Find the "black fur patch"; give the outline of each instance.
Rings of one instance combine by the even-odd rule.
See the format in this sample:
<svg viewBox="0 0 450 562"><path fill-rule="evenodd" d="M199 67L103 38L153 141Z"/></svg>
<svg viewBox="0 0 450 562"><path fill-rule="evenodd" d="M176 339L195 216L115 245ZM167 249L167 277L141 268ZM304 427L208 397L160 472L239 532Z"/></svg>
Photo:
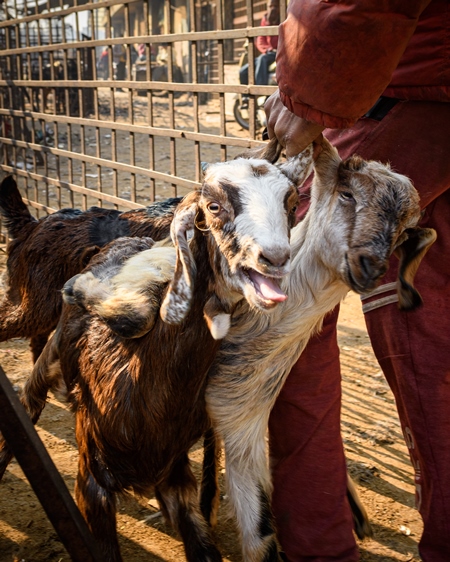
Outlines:
<svg viewBox="0 0 450 562"><path fill-rule="evenodd" d="M108 210L102 214L94 217L89 226L89 231L90 243L101 247L113 240L117 238L129 235L129 226L127 221L119 220L121 214L120 211L112 210Z"/></svg>
<svg viewBox="0 0 450 562"><path fill-rule="evenodd" d="M153 203L146 208L147 216L150 218L157 218L166 216L169 213L174 211L181 201L183 197L177 197L175 198L169 198L163 201Z"/></svg>
<svg viewBox="0 0 450 562"><path fill-rule="evenodd" d="M124 338L134 338L141 337L150 330L153 325L150 318L135 314L131 316L124 315L115 317L111 317L102 320L106 322L110 329L117 335Z"/></svg>
<svg viewBox="0 0 450 562"><path fill-rule="evenodd" d="M235 217L242 213L243 207L240 197L239 192L239 186L232 183L221 182L220 186L227 195L228 199L230 202L234 210Z"/></svg>
<svg viewBox="0 0 450 562"><path fill-rule="evenodd" d="M56 217L61 216L65 219L69 218L75 218L83 214L83 211L79 210L80 209L68 208L63 208L54 213L51 217Z"/></svg>
<svg viewBox="0 0 450 562"><path fill-rule="evenodd" d="M209 533L205 535L204 529L199 527L199 523L187 508L180 504L178 510L177 522L179 531L184 543L187 560L194 560L198 562L222 562L222 557L216 546L214 545L212 537Z"/></svg>
<svg viewBox="0 0 450 562"><path fill-rule="evenodd" d="M264 556L263 562L278 562L284 559L279 556L279 552L275 539L273 539L270 543L266 552Z"/></svg>
<svg viewBox="0 0 450 562"><path fill-rule="evenodd" d="M216 470L216 445L215 436L213 430L209 429L205 434L204 439L204 454L202 476L202 484L200 502L201 511L207 522L211 523L212 506L217 493Z"/></svg>
<svg viewBox="0 0 450 562"><path fill-rule="evenodd" d="M270 502L268 497L261 487L259 487L260 491L260 501L261 509L259 525L259 529L258 529L260 537L263 538L275 534L273 523L273 519L271 510L270 506ZM272 558L267 558L267 560L272 560Z"/></svg>

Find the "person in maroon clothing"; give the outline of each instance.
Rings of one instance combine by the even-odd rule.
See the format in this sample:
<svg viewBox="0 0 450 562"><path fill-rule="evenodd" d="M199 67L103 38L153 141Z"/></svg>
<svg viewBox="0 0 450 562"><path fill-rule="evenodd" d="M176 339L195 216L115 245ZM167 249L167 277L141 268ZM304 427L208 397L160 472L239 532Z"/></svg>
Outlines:
<svg viewBox="0 0 450 562"><path fill-rule="evenodd" d="M291 0L286 21L281 23L277 59L278 90L266 103L269 137L276 136L291 157L323 134L336 146L344 159L355 152L364 158L389 162L394 170L410 177L420 194L424 213L421 225L436 229L439 237L422 262L415 280L425 304L415 312L400 312L397 307L394 284L398 260L394 258L380 288L363 299L363 309L374 352L394 394L404 436L413 465L416 490L416 504L425 525L418 549L424 562L450 562L450 156L450 0L340 0ZM273 470L273 508L281 544L289 562L357 561L360 555L352 533L352 520L346 496L346 466L340 430L341 385L335 311L329 315L320 334L312 339L292 370L272 412L269 426L271 463Z"/></svg>
<svg viewBox="0 0 450 562"><path fill-rule="evenodd" d="M255 60L255 84L260 85L267 85L269 82L269 69L271 64L275 61L278 42L278 36L257 36L255 43L257 49L261 54ZM270 0L267 13L263 17L261 21L261 26L279 25L280 21L279 0ZM246 64L239 70L239 79L241 84L248 84L248 64Z"/></svg>

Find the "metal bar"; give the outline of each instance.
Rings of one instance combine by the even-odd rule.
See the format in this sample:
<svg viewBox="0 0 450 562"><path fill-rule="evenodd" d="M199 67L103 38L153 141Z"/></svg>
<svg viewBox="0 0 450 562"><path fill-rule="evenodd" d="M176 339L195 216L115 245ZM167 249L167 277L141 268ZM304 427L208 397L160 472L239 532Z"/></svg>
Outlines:
<svg viewBox="0 0 450 562"><path fill-rule="evenodd" d="M8 380L4 371L0 365L0 429L3 435L25 474L51 522L68 552L74 562L103 562L103 557L63 480L38 435L30 419Z"/></svg>
<svg viewBox="0 0 450 562"><path fill-rule="evenodd" d="M4 166L0 167L6 172L13 173L19 176L32 179L53 185L56 187L64 187L73 192L84 194L95 197L101 197L102 200L118 205L131 209L143 208L146 206L135 202L132 202L110 195L104 193L100 194L93 190L63 181L45 177L45 176L25 171L9 166ZM59 210L38 203L34 200L28 198L24 198L25 203L37 209L45 210L48 213L53 213Z"/></svg>
<svg viewBox="0 0 450 562"><path fill-rule="evenodd" d="M196 182L156 171L127 164L94 157L84 154L70 153L61 149L45 148L45 150L52 154L58 154L61 156L66 156L85 164L87 163L104 166L117 171L122 171L128 173L136 173L148 177L153 177L160 180L170 182L191 189L196 187ZM24 141L12 141L9 139L5 139L5 143L7 141L14 146L20 147L33 146L23 142ZM36 145L36 149L38 147L44 150L40 145ZM0 165L0 169L5 167Z"/></svg>
<svg viewBox="0 0 450 562"><path fill-rule="evenodd" d="M151 7L152 0L147 0L144 4L144 12L145 30L148 36L152 27L153 17ZM154 137L150 130L148 132L148 150L149 168L154 170L155 164L155 146ZM149 128L153 127L154 118L153 109L153 98L152 91L148 89L147 92L147 121ZM147 81L151 81L152 77L151 62L151 49L149 43L145 43L146 73L146 77ZM150 197L153 202L156 198L156 182L153 177L150 181Z"/></svg>
<svg viewBox="0 0 450 562"><path fill-rule="evenodd" d="M83 122L86 120L80 120L82 124L94 127L96 126L110 130L118 130L137 133L150 134L155 136L181 138L201 142L206 142L214 144L225 144L238 147L249 148L261 143L248 138L232 137L225 137L221 135L216 135L208 133L198 133L194 131L182 131L164 128L148 127L123 123L92 120L88 123ZM2 141L13 146L15 145L30 148L36 151L42 151L45 149L41 145L33 143L26 143L5 137L0 137ZM56 116L46 115L46 121L53 122L71 124L77 124L79 120L69 120L62 116ZM46 150L52 153L67 156L67 152L70 152L70 158L74 155L69 147L68 151L58 152L63 150L49 147L44 150ZM0 109L0 114L9 114L5 111Z"/></svg>
<svg viewBox="0 0 450 562"><path fill-rule="evenodd" d="M223 39L218 39L218 81L223 84L225 80L224 67L224 46ZM219 96L220 110L219 108L220 116L220 135L225 137L226 135L225 99L225 94L220 92ZM222 0L219 0L216 5L216 26L218 30L223 30ZM227 147L225 144L220 146L221 154L221 160L226 162L227 156Z"/></svg>
<svg viewBox="0 0 450 562"><path fill-rule="evenodd" d="M191 47L190 51L191 55L191 62L192 66L191 71L191 79L193 84L198 84L198 48L197 43L194 39L191 43ZM196 139L194 147L195 169L195 180L199 182L202 175L201 162L201 150L200 141ZM193 106L194 132L197 133L200 131L199 115L199 99L198 92L193 92ZM189 0L190 20L191 31L194 34L196 30L195 7L195 0Z"/></svg>

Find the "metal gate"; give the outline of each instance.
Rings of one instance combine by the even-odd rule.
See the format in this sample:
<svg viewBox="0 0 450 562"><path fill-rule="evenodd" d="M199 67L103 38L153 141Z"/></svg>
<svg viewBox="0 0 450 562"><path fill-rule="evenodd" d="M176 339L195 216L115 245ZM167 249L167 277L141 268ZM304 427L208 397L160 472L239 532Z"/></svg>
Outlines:
<svg viewBox="0 0 450 562"><path fill-rule="evenodd" d="M0 172L15 174L26 201L38 216L69 206L85 209L92 205L128 208L143 206L154 200L184 194L199 184L202 161L225 160L260 141L260 128L255 117L256 97L273 93L274 86L254 86L254 38L259 35L276 35L277 26L257 27L267 4L262 0L145 0L0 0ZM241 129L232 117L233 97L238 93L249 95L249 131ZM249 40L249 85L239 85L237 63L245 40ZM281 19L285 13L285 4L282 0Z"/></svg>

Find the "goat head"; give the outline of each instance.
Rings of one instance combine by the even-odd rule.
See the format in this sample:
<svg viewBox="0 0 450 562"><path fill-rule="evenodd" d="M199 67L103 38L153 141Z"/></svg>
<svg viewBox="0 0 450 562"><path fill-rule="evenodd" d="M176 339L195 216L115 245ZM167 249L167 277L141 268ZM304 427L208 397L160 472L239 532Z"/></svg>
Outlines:
<svg viewBox="0 0 450 562"><path fill-rule="evenodd" d="M421 297L413 285L414 276L421 260L436 238L435 230L422 228L418 226L421 215L418 192L406 176L396 173L387 165L374 161L367 161L355 155L344 161L340 158L336 149L324 138L322 144L322 150L315 162L315 176L316 188L327 197L338 199L332 219L334 223L342 225L342 230L347 232L344 238L347 247L343 253L345 257L340 266L341 275L345 283L357 293L364 294L377 287L388 268L390 256L395 253L400 259L397 289L400 309L409 310L421 304ZM330 229L330 239L324 240L324 257L327 253L327 247L333 248L332 239L336 239L336 228Z"/></svg>

